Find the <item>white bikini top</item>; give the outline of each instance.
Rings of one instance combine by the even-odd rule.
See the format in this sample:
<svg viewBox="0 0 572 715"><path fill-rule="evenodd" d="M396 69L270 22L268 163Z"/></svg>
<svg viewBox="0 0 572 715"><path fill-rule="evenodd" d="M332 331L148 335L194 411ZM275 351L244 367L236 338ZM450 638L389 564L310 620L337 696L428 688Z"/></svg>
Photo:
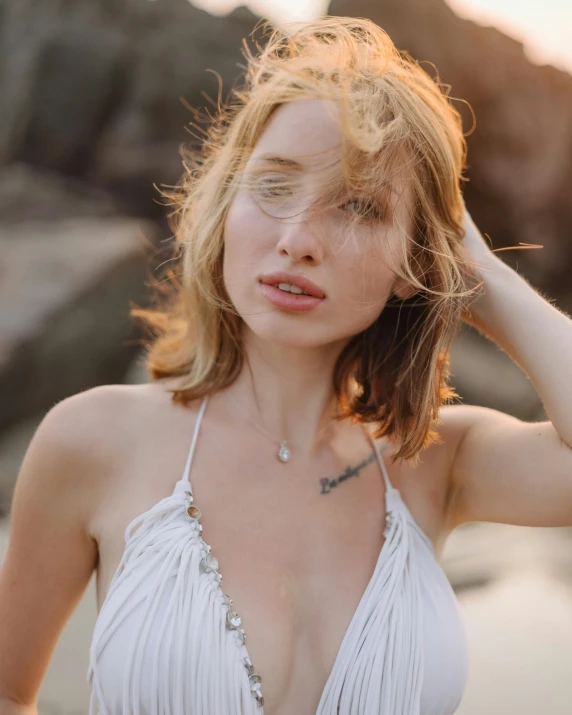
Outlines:
<svg viewBox="0 0 572 715"><path fill-rule="evenodd" d="M125 549L95 623L87 678L91 688L90 715L264 715L263 685L248 654L240 618L221 586L218 564L202 536L201 511L194 503L189 475L200 426L208 402L205 396L200 407L184 472L171 494L130 522L125 531ZM315 715L451 715L459 707L468 676L468 648L467 635L453 589L437 561L431 541L417 523L389 479L379 448L367 430L385 481L386 522L385 539L372 576L345 633Z"/></svg>

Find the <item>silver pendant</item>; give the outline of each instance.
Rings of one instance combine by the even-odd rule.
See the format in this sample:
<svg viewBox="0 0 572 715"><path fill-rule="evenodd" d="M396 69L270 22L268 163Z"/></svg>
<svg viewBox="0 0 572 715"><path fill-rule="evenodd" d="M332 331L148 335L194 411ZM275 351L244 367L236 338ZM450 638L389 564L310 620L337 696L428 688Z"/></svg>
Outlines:
<svg viewBox="0 0 572 715"><path fill-rule="evenodd" d="M288 462L291 455L290 451L287 446L286 440L282 441L282 442L278 452L278 458L283 462Z"/></svg>

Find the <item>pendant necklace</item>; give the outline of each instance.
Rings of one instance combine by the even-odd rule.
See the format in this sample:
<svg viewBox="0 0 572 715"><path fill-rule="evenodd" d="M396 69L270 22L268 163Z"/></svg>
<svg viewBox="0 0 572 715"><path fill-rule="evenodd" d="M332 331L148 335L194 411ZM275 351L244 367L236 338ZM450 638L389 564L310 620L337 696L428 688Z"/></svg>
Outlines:
<svg viewBox="0 0 572 715"><path fill-rule="evenodd" d="M231 393L227 392L225 394L233 400L243 413L247 417L251 424L271 438L280 445L277 454L278 459L282 462L285 463L289 461L291 457L291 451L287 440L280 440L270 433L253 419L238 401ZM318 435L328 426L328 425L319 430Z"/></svg>

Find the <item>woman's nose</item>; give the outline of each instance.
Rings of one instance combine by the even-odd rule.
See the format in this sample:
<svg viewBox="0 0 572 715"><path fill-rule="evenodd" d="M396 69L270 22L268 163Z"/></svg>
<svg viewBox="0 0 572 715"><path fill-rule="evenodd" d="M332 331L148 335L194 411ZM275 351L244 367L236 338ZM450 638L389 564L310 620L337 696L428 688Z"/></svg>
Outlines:
<svg viewBox="0 0 572 715"><path fill-rule="evenodd" d="M293 218L280 222L280 233L276 248L280 255L287 255L294 261L309 260L315 263L321 262L323 255L323 227L311 217L311 212L306 211Z"/></svg>

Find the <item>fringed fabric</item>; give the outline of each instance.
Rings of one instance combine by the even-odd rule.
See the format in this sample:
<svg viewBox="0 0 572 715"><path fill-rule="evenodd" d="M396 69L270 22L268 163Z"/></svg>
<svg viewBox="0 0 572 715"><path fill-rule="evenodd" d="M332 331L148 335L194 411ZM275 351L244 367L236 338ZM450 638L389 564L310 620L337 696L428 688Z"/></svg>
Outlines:
<svg viewBox="0 0 572 715"><path fill-rule="evenodd" d="M410 530L408 517L398 491L391 487L386 491L387 521L386 537L373 574L346 632L332 670L319 703L316 715L332 715L338 713L350 715L419 715L423 672L422 649L422 617L417 565L412 540L415 536Z"/></svg>
<svg viewBox="0 0 572 715"><path fill-rule="evenodd" d="M91 645L88 678L91 688L90 715L181 715L204 713L259 715L264 711L258 703L249 675L248 654L239 628L227 628L227 614L232 611L219 583L220 574L208 568L209 545L201 538L202 524L188 515L189 493L187 481L179 480L172 494L132 521L125 532L125 550L98 617ZM98 665L107 647L126 619L133 611L138 613L135 627L130 632L129 645L123 667L121 709L108 710ZM144 681L145 672L151 672L151 683ZM147 695L142 706L144 691Z"/></svg>

